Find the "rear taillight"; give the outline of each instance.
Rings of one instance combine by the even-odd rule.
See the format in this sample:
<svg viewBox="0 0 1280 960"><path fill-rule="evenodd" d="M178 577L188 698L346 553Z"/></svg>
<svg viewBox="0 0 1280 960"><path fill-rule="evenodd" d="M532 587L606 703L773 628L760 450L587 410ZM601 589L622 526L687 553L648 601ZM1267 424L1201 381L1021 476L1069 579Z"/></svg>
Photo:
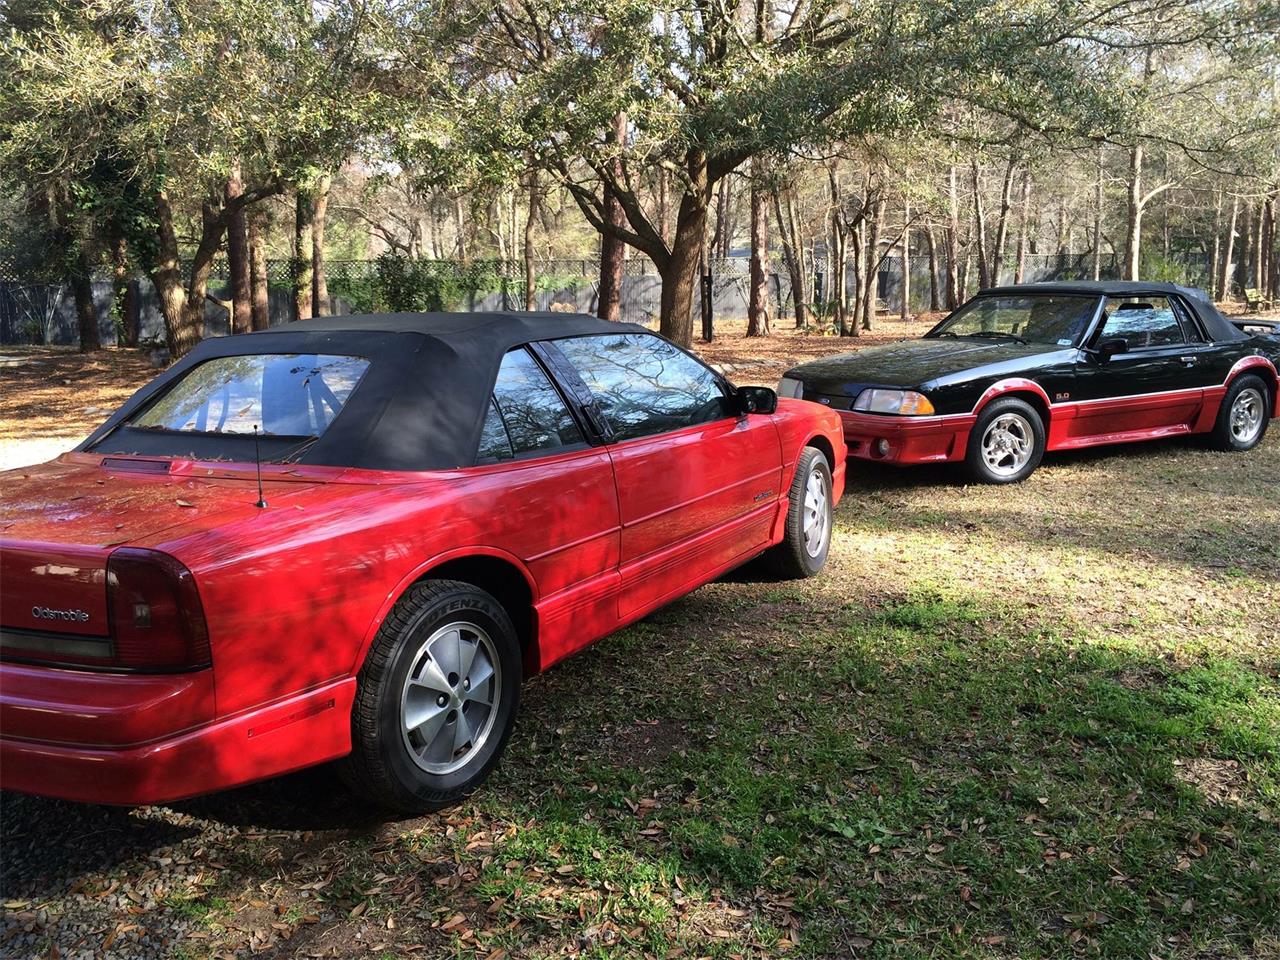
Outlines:
<svg viewBox="0 0 1280 960"><path fill-rule="evenodd" d="M210 653L207 626L193 575L184 565L166 554L145 549L121 548L111 553L107 563L108 612L115 666L143 670L171 670L194 669L210 665Z"/></svg>

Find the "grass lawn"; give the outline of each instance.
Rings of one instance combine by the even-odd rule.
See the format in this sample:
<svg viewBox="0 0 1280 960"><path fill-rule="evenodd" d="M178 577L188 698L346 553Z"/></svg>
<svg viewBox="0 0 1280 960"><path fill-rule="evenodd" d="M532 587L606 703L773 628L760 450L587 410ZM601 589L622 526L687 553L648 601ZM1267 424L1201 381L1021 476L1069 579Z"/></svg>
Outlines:
<svg viewBox="0 0 1280 960"><path fill-rule="evenodd" d="M853 466L827 572L805 583L765 582L749 567L670 606L525 685L521 724L498 775L469 803L444 814L398 823L360 807L320 770L171 807L117 812L10 796L3 802L3 921L0 936L36 956L79 949L161 956L740 957L1280 957L1280 422L1250 455L1215 454L1184 441L1051 456L1029 481L1014 488L972 488L948 467L901 472Z"/></svg>

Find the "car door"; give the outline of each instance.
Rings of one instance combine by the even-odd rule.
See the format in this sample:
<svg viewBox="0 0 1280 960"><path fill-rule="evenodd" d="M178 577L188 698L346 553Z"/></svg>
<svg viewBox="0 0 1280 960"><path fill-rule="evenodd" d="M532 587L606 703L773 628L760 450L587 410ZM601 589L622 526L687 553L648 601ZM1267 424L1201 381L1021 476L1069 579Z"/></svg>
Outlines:
<svg viewBox="0 0 1280 960"><path fill-rule="evenodd" d="M607 451L596 443L588 425L580 422L575 405L530 348L518 347L505 354L487 406L476 457L477 470L469 472L459 492L468 509L438 519L444 527L465 515L483 518L491 533L480 542L495 545L519 557L537 584L538 649L543 669L592 640L616 628L620 529L612 463Z"/></svg>
<svg viewBox="0 0 1280 960"><path fill-rule="evenodd" d="M1203 403L1202 362L1205 343L1188 340L1195 332L1183 308L1161 294L1108 298L1098 327L1076 365L1072 397L1078 414L1069 424L1069 435L1075 439L1146 437L1187 432ZM1123 352L1110 353L1105 345L1117 341L1124 344Z"/></svg>
<svg viewBox="0 0 1280 960"><path fill-rule="evenodd" d="M664 339L644 332L560 339L553 343L584 383L609 433L607 447L614 465L622 530L620 616L625 620L685 592L768 545L781 483L781 446L772 417L762 415L738 416L728 411L729 386L713 370Z"/></svg>

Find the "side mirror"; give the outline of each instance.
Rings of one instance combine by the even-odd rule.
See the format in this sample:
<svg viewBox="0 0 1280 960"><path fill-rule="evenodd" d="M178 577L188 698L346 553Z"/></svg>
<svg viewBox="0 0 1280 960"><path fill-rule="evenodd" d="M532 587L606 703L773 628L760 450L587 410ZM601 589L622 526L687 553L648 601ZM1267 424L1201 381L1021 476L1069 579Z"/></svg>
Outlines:
<svg viewBox="0 0 1280 960"><path fill-rule="evenodd" d="M734 396L735 411L738 415L757 414L771 414L776 411L778 399L776 392L771 388L759 386L743 386L736 388Z"/></svg>
<svg viewBox="0 0 1280 960"><path fill-rule="evenodd" d="M1128 343L1125 339L1116 337L1104 339L1098 342L1093 352L1104 362L1119 354L1127 353L1129 349Z"/></svg>

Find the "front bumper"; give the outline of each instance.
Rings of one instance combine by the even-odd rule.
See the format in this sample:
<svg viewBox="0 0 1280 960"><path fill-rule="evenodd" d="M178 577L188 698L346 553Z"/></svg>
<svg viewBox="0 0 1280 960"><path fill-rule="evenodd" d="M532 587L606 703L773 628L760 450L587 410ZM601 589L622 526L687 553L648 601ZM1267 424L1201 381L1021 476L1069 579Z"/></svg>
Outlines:
<svg viewBox="0 0 1280 960"><path fill-rule="evenodd" d="M204 696L200 674L153 676L79 673L75 671L0 664L0 788L79 802L127 805L162 803L225 789L324 762L350 753L350 715L356 680L348 678L236 715L173 732L175 723L185 723Z"/></svg>
<svg viewBox="0 0 1280 960"><path fill-rule="evenodd" d="M917 417L874 414L839 410L849 457L896 465L905 465L964 460L969 434L977 418L973 414Z"/></svg>

